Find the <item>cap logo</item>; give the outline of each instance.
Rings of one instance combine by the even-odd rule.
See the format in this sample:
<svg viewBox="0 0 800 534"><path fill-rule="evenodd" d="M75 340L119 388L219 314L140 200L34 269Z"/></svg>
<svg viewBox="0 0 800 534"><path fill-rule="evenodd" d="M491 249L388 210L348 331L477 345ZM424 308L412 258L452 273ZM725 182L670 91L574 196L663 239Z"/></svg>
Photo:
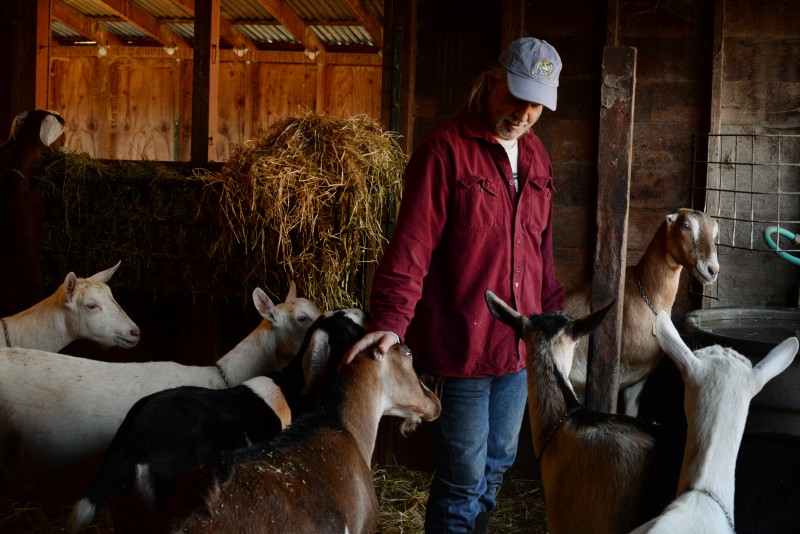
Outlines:
<svg viewBox="0 0 800 534"><path fill-rule="evenodd" d="M543 59L537 62L531 74L533 74L546 77L548 80L552 80L555 68L553 62L548 59Z"/></svg>

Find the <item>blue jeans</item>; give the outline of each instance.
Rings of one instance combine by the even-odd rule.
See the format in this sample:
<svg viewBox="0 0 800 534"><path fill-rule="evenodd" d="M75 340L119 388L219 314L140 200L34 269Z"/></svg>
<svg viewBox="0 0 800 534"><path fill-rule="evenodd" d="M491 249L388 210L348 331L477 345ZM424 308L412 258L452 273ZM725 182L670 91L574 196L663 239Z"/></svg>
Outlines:
<svg viewBox="0 0 800 534"><path fill-rule="evenodd" d="M451 534L472 532L475 518L479 512L492 512L496 503L496 496L505 472L514 463L527 397L527 377L525 369L515 373L498 377L457 379L444 377L441 394L442 410L439 418L432 422L430 427L435 466L435 471L426 508L425 530L426 534L445 533Z"/></svg>

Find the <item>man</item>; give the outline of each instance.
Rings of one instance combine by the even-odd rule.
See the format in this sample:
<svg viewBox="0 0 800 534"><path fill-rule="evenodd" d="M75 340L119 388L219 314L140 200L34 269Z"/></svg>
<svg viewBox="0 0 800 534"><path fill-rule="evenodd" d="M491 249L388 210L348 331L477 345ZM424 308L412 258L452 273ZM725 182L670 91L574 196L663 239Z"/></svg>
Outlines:
<svg viewBox="0 0 800 534"><path fill-rule="evenodd" d="M428 533L486 532L503 474L514 462L527 394L524 347L511 329L492 319L483 298L487 287L526 315L563 307L564 291L555 274L552 253L552 196L554 192L551 162L540 139L531 130L545 107L555 111L561 60L555 49L545 41L524 37L511 43L499 56L499 64L483 72L473 84L466 111L431 133L415 150L406 169L406 181L396 229L375 274L370 301L371 329L347 354L345 363L360 351L373 346L383 352L402 338L411 349L418 367L437 377L437 390L442 402L442 415L430 425L436 468L427 506L426 529Z"/></svg>

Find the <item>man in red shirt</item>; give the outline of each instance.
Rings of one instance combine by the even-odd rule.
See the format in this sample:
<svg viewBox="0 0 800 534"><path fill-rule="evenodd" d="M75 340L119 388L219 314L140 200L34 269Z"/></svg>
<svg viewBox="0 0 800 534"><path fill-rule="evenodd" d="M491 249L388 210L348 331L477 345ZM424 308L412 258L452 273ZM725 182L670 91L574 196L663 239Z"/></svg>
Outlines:
<svg viewBox="0 0 800 534"><path fill-rule="evenodd" d="M552 45L531 37L513 41L499 56L499 64L485 71L474 82L466 110L430 134L415 150L407 166L405 186L395 232L375 273L369 306L373 319L369 333L350 350L346 361L365 348L375 346L383 352L402 339L410 347L418 367L436 376L442 404L442 415L430 425L436 466L426 513L426 533L485 532L504 473L514 461L527 395L524 346L511 329L492 318L483 298L487 288L525 315L563 308L564 290L555 275L552 253L552 196L555 192L551 162L540 139L530 130L546 106L555 111L561 59Z"/></svg>

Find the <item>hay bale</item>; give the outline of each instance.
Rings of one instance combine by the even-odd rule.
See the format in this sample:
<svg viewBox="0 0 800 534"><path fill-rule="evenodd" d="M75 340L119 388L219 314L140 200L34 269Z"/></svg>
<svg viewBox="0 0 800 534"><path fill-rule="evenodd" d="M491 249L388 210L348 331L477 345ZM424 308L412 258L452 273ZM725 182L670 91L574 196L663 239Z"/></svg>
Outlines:
<svg viewBox="0 0 800 534"><path fill-rule="evenodd" d="M256 255L253 274L268 275L269 270L286 274L275 281L283 288L293 278L305 293L325 309L363 305L363 269L365 262L374 262L380 256L385 240L383 226L387 213L400 194L405 158L394 133L384 131L368 116L358 116L343 120L309 113L279 121L261 137L232 147L231 155L219 176L223 188L220 209L225 218L230 236L218 241L215 251L229 258L233 242L243 246L248 255Z"/></svg>

